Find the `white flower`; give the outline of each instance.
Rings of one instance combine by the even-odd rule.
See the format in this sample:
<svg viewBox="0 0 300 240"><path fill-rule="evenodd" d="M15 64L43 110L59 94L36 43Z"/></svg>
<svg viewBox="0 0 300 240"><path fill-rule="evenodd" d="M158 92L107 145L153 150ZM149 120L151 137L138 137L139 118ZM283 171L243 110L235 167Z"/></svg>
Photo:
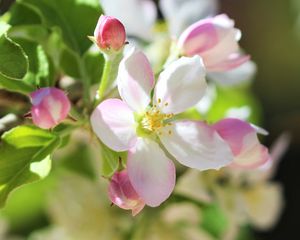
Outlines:
<svg viewBox="0 0 300 240"><path fill-rule="evenodd" d="M146 56L141 52L134 49L120 62L118 77L118 89L122 99L108 99L99 104L91 116L91 121L94 132L107 146L116 151L128 151L127 169L129 178L134 189L147 205L154 207L160 204L170 196L175 184L175 168L173 163L165 154L163 148L183 165L200 170L213 169L218 169L231 163L233 156L229 146L214 129L203 122L195 121L177 121L173 118L178 114L195 105L203 96L206 88L205 71L201 58L197 55L191 58L183 57L169 65L160 75L157 84L155 84L154 75ZM150 96L153 89L153 97ZM159 144L164 145L162 149Z"/></svg>

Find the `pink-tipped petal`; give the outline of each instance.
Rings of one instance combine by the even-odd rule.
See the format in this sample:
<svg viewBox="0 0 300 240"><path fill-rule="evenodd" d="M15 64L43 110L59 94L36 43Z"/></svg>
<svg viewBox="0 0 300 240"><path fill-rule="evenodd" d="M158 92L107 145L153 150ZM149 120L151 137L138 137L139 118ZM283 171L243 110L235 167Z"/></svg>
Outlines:
<svg viewBox="0 0 300 240"><path fill-rule="evenodd" d="M135 147L129 150L128 155L127 165L127 169L130 181L138 194L145 202L148 206L154 207L158 206L168 198L173 190L175 185L175 167L172 161L167 158L165 154L160 148L158 144L151 140L139 138L137 143Z"/></svg>
<svg viewBox="0 0 300 240"><path fill-rule="evenodd" d="M178 47L180 48L184 55L189 56L193 56L201 53L211 48L217 44L218 42L218 37L217 32L213 25L206 20L202 20L195 23L185 30L180 37L178 41Z"/></svg>
<svg viewBox="0 0 300 240"><path fill-rule="evenodd" d="M110 182L108 191L110 200L116 205L123 209L130 210L132 210L132 215L134 216L136 215L144 208L145 204L144 202L136 192L132 186L127 173L127 170L124 170L120 172L116 172L113 176Z"/></svg>
<svg viewBox="0 0 300 240"><path fill-rule="evenodd" d="M56 126L67 117L71 107L70 101L66 95L62 90L52 87L48 87L46 88L42 88L30 94L32 104L31 113L34 124L42 128L48 129Z"/></svg>
<svg viewBox="0 0 300 240"><path fill-rule="evenodd" d="M170 154L171 154L182 164L189 167L201 170L216 169L229 165L233 160L233 156L229 146L219 135L214 129L203 122L191 121L179 121L172 123L172 126L167 127L160 137L161 141Z"/></svg>
<svg viewBox="0 0 300 240"><path fill-rule="evenodd" d="M155 89L154 98L153 102L159 106L163 113L172 113L174 114L182 112L198 103L204 94L207 87L205 76L205 69L202 61L199 56L195 56L191 58L183 57L176 61L172 63L160 74L159 79L156 85Z"/></svg>
<svg viewBox="0 0 300 240"><path fill-rule="evenodd" d="M146 56L140 51L133 48L124 58L121 62L119 68L118 76L117 80L119 93L122 98L134 111L138 112L142 112L147 106L150 102L150 93L154 86L154 75L151 68L150 64Z"/></svg>
<svg viewBox="0 0 300 240"><path fill-rule="evenodd" d="M214 128L220 135L224 140L228 142L234 155L234 159L233 166L244 168L255 168L267 162L270 157L268 153L268 149L260 144L256 134L256 130L248 123L241 120L232 118L227 118L229 119L224 119L214 124Z"/></svg>
<svg viewBox="0 0 300 240"><path fill-rule="evenodd" d="M135 145L137 138L135 132L135 123L134 116L132 111L127 105L127 104L119 99L108 99L99 104L92 114L91 117L91 122L93 130L100 140L106 145L110 148L116 151L125 151L129 149Z"/></svg>
<svg viewBox="0 0 300 240"><path fill-rule="evenodd" d="M254 77L256 73L257 69L256 65L253 61L249 60L240 66L230 70L222 72L210 72L208 75L209 79L213 80L213 81L222 86L231 86L243 84L247 82L250 82Z"/></svg>
<svg viewBox="0 0 300 240"><path fill-rule="evenodd" d="M229 56L238 52L239 50L239 46L237 41L236 40L236 36L239 31L239 30L232 28L227 31L223 38L219 39L219 42L212 48L202 53L201 54L201 58L202 57L205 64L205 65L209 71L211 71L211 67L222 62L226 61L229 57Z"/></svg>
<svg viewBox="0 0 300 240"><path fill-rule="evenodd" d="M212 72L223 72L231 70L236 68L249 61L251 57L248 55L233 54L233 56L229 56L229 58L214 65L209 66L209 70Z"/></svg>

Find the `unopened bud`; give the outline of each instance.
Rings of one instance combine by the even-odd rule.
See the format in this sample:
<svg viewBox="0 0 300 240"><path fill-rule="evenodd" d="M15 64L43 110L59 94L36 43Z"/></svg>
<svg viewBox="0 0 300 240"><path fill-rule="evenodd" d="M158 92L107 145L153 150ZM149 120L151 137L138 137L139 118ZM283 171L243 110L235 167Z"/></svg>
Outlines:
<svg viewBox="0 0 300 240"><path fill-rule="evenodd" d="M113 17L101 15L101 16L98 21L97 25L94 32L94 40L95 42L101 50L106 51L111 51L109 50L117 51L121 50L125 44L126 38L126 34L124 25L117 19Z"/></svg>
<svg viewBox="0 0 300 240"><path fill-rule="evenodd" d="M61 90L53 87L45 87L47 88L42 88L30 94L32 104L31 113L32 119L34 124L41 128L48 129L54 127L66 118L70 110L71 106L70 102L68 98L65 93Z"/></svg>
<svg viewBox="0 0 300 240"><path fill-rule="evenodd" d="M139 196L136 192L131 184L126 170L124 170L120 172L116 172L113 176L109 185L109 189L108 191L110 199L114 204L123 209L130 210L132 210L132 215L134 216L137 214L144 208L145 204L144 202Z"/></svg>

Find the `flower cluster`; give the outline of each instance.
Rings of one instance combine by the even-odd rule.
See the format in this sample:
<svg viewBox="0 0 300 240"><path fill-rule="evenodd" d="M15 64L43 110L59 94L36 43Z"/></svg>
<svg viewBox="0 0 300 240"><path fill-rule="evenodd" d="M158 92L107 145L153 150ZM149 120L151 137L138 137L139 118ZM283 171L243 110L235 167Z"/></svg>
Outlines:
<svg viewBox="0 0 300 240"><path fill-rule="evenodd" d="M269 148L263 145L267 131L259 127L263 118L260 103L252 92L252 81L255 77L256 65L240 42L243 33L233 19L221 12L217 0L80 0L57 1L50 0L36 1L17 0L0 21L0 180L0 208L4 207L10 193L24 184L45 179L49 174L48 180L24 188L24 192L11 195L19 201L12 200L0 221L0 237L3 218L31 219L33 213L37 213L33 203L26 211L18 211L16 216L14 209L25 209L20 206L26 196L46 209L50 220L48 228L28 235L30 239L161 239L165 240L196 239L206 240L225 239L229 240L248 239L248 226L263 230L273 227L284 205L281 185L272 178L281 157L289 143L287 135L280 137L274 146ZM51 191L45 198L35 192L44 193L43 188ZM28 15L35 16L24 23ZM14 226L10 226L11 233L15 231ZM20 221L26 227L29 223Z"/></svg>
<svg viewBox="0 0 300 240"><path fill-rule="evenodd" d="M200 170L219 169L225 166L251 168L261 165L269 159L268 150L258 142L256 127L238 119L225 119L211 125L204 121L184 119L180 119L180 114L195 106L201 100L207 88L206 71L221 71L231 69L238 66L248 60L249 56L241 56L238 52L237 40L240 35L239 31L233 28L233 22L223 14L214 18L197 22L184 31L178 41L178 48L183 56L172 62L161 72L156 80L149 61L143 52L133 47L126 54L120 64L116 82L121 99L116 98L106 99L98 105L91 116L91 122L93 130L101 141L111 149L117 152L128 151L126 170L114 174L110 185L110 197L112 202L124 209L132 209L134 215L142 209L145 204L152 207L158 206L169 197L175 186L175 178L176 172L173 159L188 167ZM110 35L99 30L98 34ZM124 37L120 41L120 45L124 44ZM103 15L99 21L105 21Z"/></svg>

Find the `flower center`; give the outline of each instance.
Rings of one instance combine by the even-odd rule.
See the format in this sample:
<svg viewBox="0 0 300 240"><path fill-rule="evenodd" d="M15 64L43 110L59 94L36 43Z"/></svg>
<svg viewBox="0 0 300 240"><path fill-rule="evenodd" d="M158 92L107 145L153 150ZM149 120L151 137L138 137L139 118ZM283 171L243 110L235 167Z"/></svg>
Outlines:
<svg viewBox="0 0 300 240"><path fill-rule="evenodd" d="M175 115L171 114L166 114L161 112L160 108L158 108L156 104L149 109L146 112L141 121L141 127L146 130L151 132L155 132L159 134L162 132L158 131L163 127L171 124L167 121ZM158 99L158 103L161 103L160 99ZM169 103L165 103L164 106L167 106L168 104Z"/></svg>

